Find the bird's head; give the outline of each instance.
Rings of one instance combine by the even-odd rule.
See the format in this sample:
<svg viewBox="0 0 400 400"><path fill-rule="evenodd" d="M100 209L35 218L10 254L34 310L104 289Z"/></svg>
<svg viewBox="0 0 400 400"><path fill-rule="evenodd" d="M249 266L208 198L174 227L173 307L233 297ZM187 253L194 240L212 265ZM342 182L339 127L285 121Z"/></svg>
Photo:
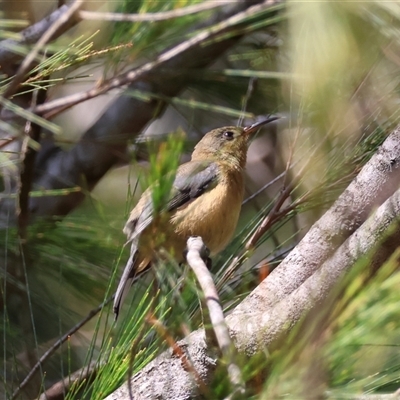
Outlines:
<svg viewBox="0 0 400 400"><path fill-rule="evenodd" d="M252 133L256 132L261 126L276 120L280 118L276 116L272 116L267 119L246 127L228 126L215 129L207 133L197 144L192 154L192 160L214 159L218 161L222 161L234 164L241 168L244 168L246 161L249 139Z"/></svg>

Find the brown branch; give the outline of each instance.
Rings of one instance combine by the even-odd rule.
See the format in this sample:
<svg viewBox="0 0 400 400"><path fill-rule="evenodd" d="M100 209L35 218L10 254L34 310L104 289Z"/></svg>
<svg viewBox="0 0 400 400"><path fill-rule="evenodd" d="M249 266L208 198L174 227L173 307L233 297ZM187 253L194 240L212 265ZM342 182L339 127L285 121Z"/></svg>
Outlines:
<svg viewBox="0 0 400 400"><path fill-rule="evenodd" d="M37 151L32 146L30 142L31 140L39 144L40 139L41 127L37 124L27 121L26 124L26 135L22 146L21 155L23 160L22 165L20 179L20 186L18 196L18 204L17 208L19 237L24 242L26 239L26 230L29 219L29 200L34 172L35 159ZM40 89L33 93L33 101L37 104L43 104L46 98L46 90Z"/></svg>
<svg viewBox="0 0 400 400"><path fill-rule="evenodd" d="M284 171L273 179L268 182L258 190L254 193L246 198L242 203L242 206L252 200L259 195L269 187L284 177L286 173L286 171Z"/></svg>
<svg viewBox="0 0 400 400"><path fill-rule="evenodd" d="M248 251L254 248L258 241L271 226L272 221L284 203L290 195L293 189L292 183L290 184L282 190L280 195L275 203L273 207L254 233L248 241L245 246L245 250Z"/></svg>
<svg viewBox="0 0 400 400"><path fill-rule="evenodd" d="M303 196L287 206L283 209L270 214L266 218L266 225L264 229L265 233L269 229L278 221L292 211L308 200L308 194L304 194ZM220 279L217 286L220 288L224 286L226 282L230 279L233 274L242 261L246 259L252 247L246 250L238 255L234 257L230 264L226 269ZM250 243L251 239L246 244ZM255 247L256 242L254 242Z"/></svg>
<svg viewBox="0 0 400 400"><path fill-rule="evenodd" d="M273 207L266 216L253 234L250 238L245 245L245 250L238 255L234 257L227 269L225 271L219 283L219 287L223 285L232 275L241 261L245 260L248 256L249 252L255 247L258 241L263 235L274 223L278 219L296 207L298 203L290 205L281 212L280 209L284 202L289 197L292 190L292 186L288 186L282 190L280 195L275 203ZM279 175L279 180L286 175L286 171Z"/></svg>

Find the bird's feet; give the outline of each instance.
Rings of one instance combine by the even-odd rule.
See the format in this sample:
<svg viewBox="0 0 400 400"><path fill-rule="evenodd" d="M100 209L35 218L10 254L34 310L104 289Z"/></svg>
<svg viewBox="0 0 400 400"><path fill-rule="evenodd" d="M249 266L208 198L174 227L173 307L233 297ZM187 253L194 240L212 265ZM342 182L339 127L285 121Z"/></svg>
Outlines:
<svg viewBox="0 0 400 400"><path fill-rule="evenodd" d="M200 256L209 270L211 270L212 266L212 259L208 256L210 255L210 251L204 243L203 241L203 245L200 250ZM186 248L183 253L184 258L186 259L187 257L188 249ZM193 236L194 239L197 236Z"/></svg>

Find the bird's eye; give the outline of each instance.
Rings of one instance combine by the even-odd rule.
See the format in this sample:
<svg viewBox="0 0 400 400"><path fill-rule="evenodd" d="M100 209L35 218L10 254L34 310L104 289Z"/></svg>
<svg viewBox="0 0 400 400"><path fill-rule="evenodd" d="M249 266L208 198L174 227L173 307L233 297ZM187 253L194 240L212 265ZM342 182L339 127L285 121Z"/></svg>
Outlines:
<svg viewBox="0 0 400 400"><path fill-rule="evenodd" d="M224 131L223 136L224 138L228 140L232 140L234 137L234 132L230 131Z"/></svg>

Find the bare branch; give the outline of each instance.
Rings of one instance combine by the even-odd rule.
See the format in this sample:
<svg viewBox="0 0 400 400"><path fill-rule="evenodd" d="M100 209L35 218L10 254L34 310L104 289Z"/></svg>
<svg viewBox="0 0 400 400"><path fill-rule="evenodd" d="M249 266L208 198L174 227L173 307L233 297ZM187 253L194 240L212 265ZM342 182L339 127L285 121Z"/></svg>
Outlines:
<svg viewBox="0 0 400 400"><path fill-rule="evenodd" d="M284 178L287 172L285 171L278 175L270 181L268 182L258 190L251 195L249 196L243 201L242 206L249 202L266 190L266 189L274 184L278 181ZM292 167L296 164L294 164L290 167Z"/></svg>
<svg viewBox="0 0 400 400"><path fill-rule="evenodd" d="M150 13L134 14L113 13L107 12L97 12L81 10L79 13L80 18L84 20L120 21L135 22L149 22L162 21L180 17L224 6L227 3L221 2L216 2L212 0L209 0L202 3L196 4L182 8L175 9L170 11ZM233 0L229 3L235 3L239 0Z"/></svg>
<svg viewBox="0 0 400 400"><path fill-rule="evenodd" d="M210 320L215 333L218 344L223 356L228 363L228 372L232 386L235 392L244 393L245 386L240 369L235 361L236 355L236 351L230 338L228 328L224 316L222 308L216 288L211 274L203 260L204 255L207 251L201 237L190 237L187 242L187 247L188 251L186 257L188 263L194 272L204 294L205 300L208 308ZM205 258L209 257L206 254Z"/></svg>
<svg viewBox="0 0 400 400"><path fill-rule="evenodd" d="M279 211L281 207L290 195L293 189L293 185L289 185L284 187L279 196L273 207L266 217L263 220L254 233L245 245L245 249L248 250L254 248L257 242L270 227L274 217ZM287 170L285 174L286 176Z"/></svg>

